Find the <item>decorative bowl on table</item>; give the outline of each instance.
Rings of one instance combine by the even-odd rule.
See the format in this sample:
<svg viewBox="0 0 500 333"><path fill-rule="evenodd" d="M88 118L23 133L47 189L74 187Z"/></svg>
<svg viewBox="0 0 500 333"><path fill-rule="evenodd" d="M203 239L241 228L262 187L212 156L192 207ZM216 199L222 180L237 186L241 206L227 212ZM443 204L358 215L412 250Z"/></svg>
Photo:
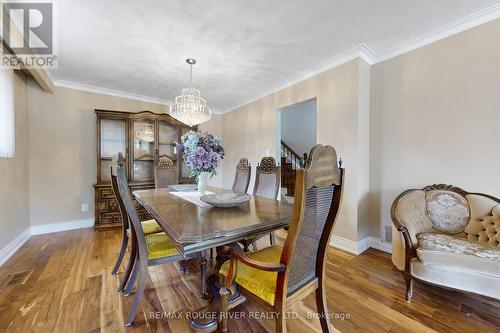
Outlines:
<svg viewBox="0 0 500 333"><path fill-rule="evenodd" d="M170 185L169 187L179 192L185 192L194 191L197 189L197 185L195 184L176 184L174 185Z"/></svg>
<svg viewBox="0 0 500 333"><path fill-rule="evenodd" d="M224 208L236 207L250 200L251 196L245 193L225 192L227 193L219 193L203 195L200 200L211 205L215 207Z"/></svg>

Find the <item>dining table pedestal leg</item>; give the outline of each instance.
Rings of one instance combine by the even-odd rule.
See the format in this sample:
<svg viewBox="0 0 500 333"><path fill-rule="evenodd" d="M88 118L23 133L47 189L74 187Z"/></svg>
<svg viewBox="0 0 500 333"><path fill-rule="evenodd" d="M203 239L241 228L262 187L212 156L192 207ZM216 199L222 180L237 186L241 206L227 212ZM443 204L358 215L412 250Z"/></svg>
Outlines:
<svg viewBox="0 0 500 333"><path fill-rule="evenodd" d="M201 282L201 297L206 300L210 298L207 292L207 278L206 274L207 264L206 253L202 253L202 255L200 259Z"/></svg>
<svg viewBox="0 0 500 333"><path fill-rule="evenodd" d="M219 270L223 263L231 258L230 247L218 247L216 251L217 255L215 259L216 263L214 271L207 281L207 286L209 289L209 297L210 301L208 305L198 310L188 314L188 318L191 328L197 331L212 332L216 330L219 322L221 319L221 310L222 306L220 294L220 289L223 287L224 277L219 274ZM232 285L231 292L228 296L228 309L231 309L245 302L246 298L237 291L236 285Z"/></svg>

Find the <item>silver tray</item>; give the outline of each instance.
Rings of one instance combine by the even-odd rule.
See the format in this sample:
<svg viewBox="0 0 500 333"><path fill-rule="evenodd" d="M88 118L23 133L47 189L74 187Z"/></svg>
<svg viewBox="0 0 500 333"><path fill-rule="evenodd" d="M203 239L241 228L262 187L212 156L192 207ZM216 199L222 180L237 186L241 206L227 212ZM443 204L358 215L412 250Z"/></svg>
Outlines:
<svg viewBox="0 0 500 333"><path fill-rule="evenodd" d="M176 191L183 192L195 191L197 188L197 184L177 184L175 185L168 186Z"/></svg>
<svg viewBox="0 0 500 333"><path fill-rule="evenodd" d="M225 192L227 193L219 193L203 195L200 200L211 205L215 207L226 208L235 207L240 205L250 200L251 196L245 193Z"/></svg>

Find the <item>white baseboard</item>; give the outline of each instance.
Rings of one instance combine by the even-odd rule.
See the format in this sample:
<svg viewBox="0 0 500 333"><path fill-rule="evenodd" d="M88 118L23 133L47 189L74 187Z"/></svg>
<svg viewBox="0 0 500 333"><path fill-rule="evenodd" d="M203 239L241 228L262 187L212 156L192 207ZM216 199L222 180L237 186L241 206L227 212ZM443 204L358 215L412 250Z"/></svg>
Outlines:
<svg viewBox="0 0 500 333"><path fill-rule="evenodd" d="M334 247L345 251L353 254L358 255L368 249L368 245L364 242L364 240L358 242L347 239L342 237L334 236L333 236L330 241L330 245Z"/></svg>
<svg viewBox="0 0 500 333"><path fill-rule="evenodd" d="M78 220L58 223L39 225L35 225L30 227L25 230L3 249L0 249L0 267L17 252L18 249L33 235L37 235L50 233L64 231L79 229L84 228L88 228L94 226L94 219L86 219L84 220Z"/></svg>
<svg viewBox="0 0 500 333"><path fill-rule="evenodd" d="M40 225L32 225L30 229L31 231L31 235L37 235L58 232L85 228L94 227L94 219L85 219L83 220L79 220L64 222L48 224Z"/></svg>
<svg viewBox="0 0 500 333"><path fill-rule="evenodd" d="M27 228L5 247L2 249L0 249L0 267L17 252L18 249L29 239L31 235L30 232L30 228Z"/></svg>
<svg viewBox="0 0 500 333"><path fill-rule="evenodd" d="M392 253L392 247L391 243L383 242L381 239L373 237L367 237L359 241L354 241L337 236L333 236L330 241L330 245L334 247L356 255L359 255L368 249L372 248L388 253Z"/></svg>
<svg viewBox="0 0 500 333"><path fill-rule="evenodd" d="M381 239L373 237L368 237L369 239L370 247L387 253L392 254L392 243L382 241Z"/></svg>

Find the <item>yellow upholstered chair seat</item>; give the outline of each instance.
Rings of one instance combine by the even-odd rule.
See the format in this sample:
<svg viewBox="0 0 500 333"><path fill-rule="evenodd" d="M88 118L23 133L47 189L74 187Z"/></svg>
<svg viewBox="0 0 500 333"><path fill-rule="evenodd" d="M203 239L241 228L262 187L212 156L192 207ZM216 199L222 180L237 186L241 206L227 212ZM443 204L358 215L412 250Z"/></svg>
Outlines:
<svg viewBox="0 0 500 333"><path fill-rule="evenodd" d="M156 220L152 219L141 222L142 227L144 235L152 234L156 233L163 232L163 230ZM127 231L128 236L131 237L131 232L129 227Z"/></svg>
<svg viewBox="0 0 500 333"><path fill-rule="evenodd" d="M152 219L150 220L148 220L141 222L142 228L145 235L150 234L161 232L163 232L163 230L156 220Z"/></svg>
<svg viewBox="0 0 500 333"><path fill-rule="evenodd" d="M236 283L247 290L251 292L271 305L274 305L277 277L277 272L267 272L253 268L241 262L238 262L237 273L235 280ZM279 263L282 251L282 247L275 245L253 252L246 253L247 255L253 259L260 261L272 263ZM221 266L220 272L222 275L227 276L229 269L229 260Z"/></svg>
<svg viewBox="0 0 500 333"><path fill-rule="evenodd" d="M179 253L168 236L163 232L159 232L161 233L157 233L145 235L146 244L148 253L148 259L152 260L156 259L170 256L179 255Z"/></svg>

